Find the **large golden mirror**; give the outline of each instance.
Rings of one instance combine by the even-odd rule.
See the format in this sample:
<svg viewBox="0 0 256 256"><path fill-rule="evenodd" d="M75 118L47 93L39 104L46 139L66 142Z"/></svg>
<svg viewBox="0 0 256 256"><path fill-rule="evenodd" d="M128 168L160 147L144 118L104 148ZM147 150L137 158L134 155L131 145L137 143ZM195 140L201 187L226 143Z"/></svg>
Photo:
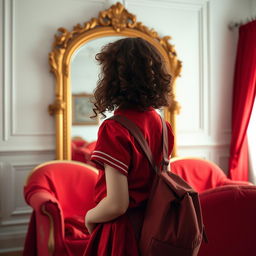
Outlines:
<svg viewBox="0 0 256 256"><path fill-rule="evenodd" d="M52 49L49 55L49 62L56 79L55 96L55 102L49 106L49 114L55 115L56 125L56 159L67 160L71 160L71 141L73 137L82 137L89 142L97 139L97 131L102 120L94 120L86 117L92 115L92 107L89 100L95 88L100 70L95 60L95 54L100 51L103 45L115 40L125 37L141 37L156 47L163 57L168 71L172 76L172 84L169 85L174 87L175 79L180 75L181 69L181 63L178 59L174 47L168 42L169 36L160 37L157 32L136 21L136 16L128 12L121 3L117 3L106 10L100 12L97 18L93 18L82 25L79 24L74 27L72 31L69 31L64 28L59 28L54 41ZM176 132L175 117L179 108L174 93L171 100L172 106L164 108L163 112L164 118L171 123L174 133ZM176 143L173 152L174 157L176 154Z"/></svg>

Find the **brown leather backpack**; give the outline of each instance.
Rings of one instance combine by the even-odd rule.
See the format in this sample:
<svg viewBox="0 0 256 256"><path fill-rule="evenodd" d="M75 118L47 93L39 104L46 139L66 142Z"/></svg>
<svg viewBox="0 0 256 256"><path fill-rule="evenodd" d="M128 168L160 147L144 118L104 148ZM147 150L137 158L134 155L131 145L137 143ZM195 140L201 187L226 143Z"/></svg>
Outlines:
<svg viewBox="0 0 256 256"><path fill-rule="evenodd" d="M167 155L168 149L167 125L161 116L163 131L163 160L161 170L156 166L150 149L141 131L133 122L122 116L116 115L111 118L115 120L128 129L141 146L151 165L156 173L147 206L144 219L140 237L140 251L142 256L196 256L199 250L203 236L207 241L204 230L202 219L200 203L198 193L191 188L182 178L168 170L169 159Z"/></svg>

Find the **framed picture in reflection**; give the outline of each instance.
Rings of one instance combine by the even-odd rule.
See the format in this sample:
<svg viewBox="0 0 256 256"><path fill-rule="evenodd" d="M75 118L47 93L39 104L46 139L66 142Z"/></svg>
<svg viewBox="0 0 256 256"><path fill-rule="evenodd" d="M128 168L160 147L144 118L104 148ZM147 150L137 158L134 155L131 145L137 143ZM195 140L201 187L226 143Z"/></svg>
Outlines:
<svg viewBox="0 0 256 256"><path fill-rule="evenodd" d="M90 99L91 99L93 95L89 94L73 94L72 97L72 125L95 125L99 124L99 119L97 118L89 118L94 115L93 108L94 106Z"/></svg>

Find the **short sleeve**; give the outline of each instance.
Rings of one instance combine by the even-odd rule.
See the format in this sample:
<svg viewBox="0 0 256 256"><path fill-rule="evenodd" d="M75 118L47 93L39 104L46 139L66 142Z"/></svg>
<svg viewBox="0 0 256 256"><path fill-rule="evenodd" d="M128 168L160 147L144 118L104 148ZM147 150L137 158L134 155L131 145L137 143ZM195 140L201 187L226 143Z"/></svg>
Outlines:
<svg viewBox="0 0 256 256"><path fill-rule="evenodd" d="M98 168L103 169L104 164L110 165L112 167L116 169L127 177L131 159L131 138L128 130L114 120L107 120L102 123L99 129L98 135L98 139L94 150L91 157L91 161L95 163Z"/></svg>

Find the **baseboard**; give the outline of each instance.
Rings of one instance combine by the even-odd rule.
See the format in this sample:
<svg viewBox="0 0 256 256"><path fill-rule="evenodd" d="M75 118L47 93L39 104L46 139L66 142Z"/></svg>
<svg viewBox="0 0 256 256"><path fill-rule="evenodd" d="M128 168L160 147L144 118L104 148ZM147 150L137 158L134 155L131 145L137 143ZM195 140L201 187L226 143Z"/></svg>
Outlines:
<svg viewBox="0 0 256 256"><path fill-rule="evenodd" d="M23 248L25 240L25 235L27 234L23 231L15 231L17 232L12 231L4 232L0 233L0 256L6 255L7 256L11 256L22 255Z"/></svg>
<svg viewBox="0 0 256 256"><path fill-rule="evenodd" d="M22 254L23 256L22 251L14 251L12 252L3 252L1 253L0 251L0 256L22 256Z"/></svg>

